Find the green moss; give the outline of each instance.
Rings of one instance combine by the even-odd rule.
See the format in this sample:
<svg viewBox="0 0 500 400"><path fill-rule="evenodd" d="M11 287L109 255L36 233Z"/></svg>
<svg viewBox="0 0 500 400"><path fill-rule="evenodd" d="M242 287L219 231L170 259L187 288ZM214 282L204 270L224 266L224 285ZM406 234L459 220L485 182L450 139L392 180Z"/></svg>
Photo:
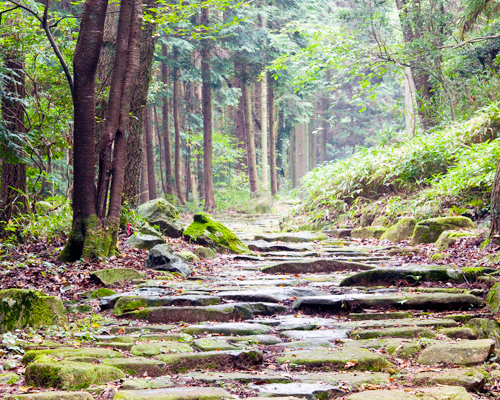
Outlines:
<svg viewBox="0 0 500 400"><path fill-rule="evenodd" d="M177 253L177 254L185 259L189 262L199 262L200 260L200 259L197 255L190 251L181 251Z"/></svg>
<svg viewBox="0 0 500 400"><path fill-rule="evenodd" d="M431 261L437 261L451 257L449 256L451 255L440 253L434 253L430 258Z"/></svg>
<svg viewBox="0 0 500 400"><path fill-rule="evenodd" d="M485 300L488 305L493 313L498 313L500 310L500 295L499 291L500 287L500 283L496 283L498 284L493 285L487 295Z"/></svg>
<svg viewBox="0 0 500 400"><path fill-rule="evenodd" d="M40 356L35 362L31 363L26 367L25 378L28 385L40 387L47 387L70 389L79 389L86 388L93 384L98 385L104 384L118 379L125 378L125 374L119 369L109 366L78 362L64 361L58 361L53 358L46 356Z"/></svg>
<svg viewBox="0 0 500 400"><path fill-rule="evenodd" d="M100 288L91 293L90 298L92 299L96 298L100 298L110 296L117 293L115 291L107 288Z"/></svg>
<svg viewBox="0 0 500 400"><path fill-rule="evenodd" d="M27 351L23 357L22 362L26 364L34 361L41 357L51 356L63 358L76 357L82 358L89 357L94 359L113 358L121 358L124 356L119 352L102 348L82 348L76 349L72 347L62 347L54 349L34 350Z"/></svg>
<svg viewBox="0 0 500 400"><path fill-rule="evenodd" d="M216 221L209 215L205 213L196 213L194 216L194 220L183 233L186 239L202 245L207 245L221 251L227 251L238 254L241 253L251 253L247 246L242 243L235 234L223 225Z"/></svg>
<svg viewBox="0 0 500 400"><path fill-rule="evenodd" d="M145 274L132 268L110 268L112 269L107 269L95 271L91 274L92 278L97 280L101 283L105 285L112 285L122 283L136 279L141 279L145 277Z"/></svg>
<svg viewBox="0 0 500 400"><path fill-rule="evenodd" d="M474 229L474 224L469 218L463 217L441 217L439 218L434 218L422 221L417 224L414 231L412 239L412 244L415 245L425 243L435 243L443 232L451 230L464 229Z"/></svg>
<svg viewBox="0 0 500 400"><path fill-rule="evenodd" d="M414 218L408 217L407 218L403 218L398 221L395 225L387 229L387 231L381 236L380 240L389 240L395 243L402 241L411 237L415 228L417 222Z"/></svg>
<svg viewBox="0 0 500 400"><path fill-rule="evenodd" d="M0 314L2 317L0 324L0 332L4 332L27 327L33 327L38 328L43 326L58 325L66 325L68 322L65 316L65 309L61 299L34 290L14 289L0 290Z"/></svg>
<svg viewBox="0 0 500 400"><path fill-rule="evenodd" d="M380 226L370 226L366 227L355 229L351 232L351 237L356 238L379 238L386 232L387 228Z"/></svg>
<svg viewBox="0 0 500 400"><path fill-rule="evenodd" d="M11 373L4 373L0 374L0 385L9 385L17 382L22 378L18 375L10 372Z"/></svg>
<svg viewBox="0 0 500 400"><path fill-rule="evenodd" d="M159 198L147 202L139 206L137 210L139 215L144 219L148 221L157 221L165 218L176 219L180 218L178 210L170 203L164 199Z"/></svg>

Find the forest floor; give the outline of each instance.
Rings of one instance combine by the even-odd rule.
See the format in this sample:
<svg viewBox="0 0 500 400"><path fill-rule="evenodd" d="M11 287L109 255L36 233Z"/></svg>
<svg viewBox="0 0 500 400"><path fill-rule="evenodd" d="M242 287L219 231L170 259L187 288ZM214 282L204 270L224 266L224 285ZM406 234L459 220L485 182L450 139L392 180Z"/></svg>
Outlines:
<svg viewBox="0 0 500 400"><path fill-rule="evenodd" d="M332 231L328 240L318 241L316 235L308 232L273 235L279 231L279 215L252 217L226 215L220 218L255 252L253 256L218 255L215 259L191 263L193 274L187 278L173 278L144 267L147 251L134 250L120 243L122 255L101 263L58 264L55 258L63 243L41 243L21 246L1 261L0 288L30 288L61 297L68 307L81 306L69 315L70 326L38 330L28 329L2 335L1 363L11 380L0 378L0 393L7 399L114 399L118 400L205 399L279 397L315 399L492 399L500 397L500 366L496 361L498 323L483 301L492 282L463 279L450 271L472 266L492 251L480 250L476 242L464 239L448 251L449 259L431 262L432 245L410 246L405 242L396 246L374 240L337 239ZM131 268L144 273L144 278L111 286L118 294L109 298L89 299L89 293L104 286L92 277L92 272L105 268ZM51 379L40 379L38 387L27 385L25 378L27 368L32 376L42 376L51 368ZM180 239L167 239L174 251L189 250L193 246ZM428 274L431 263L451 279L437 281ZM34 358L41 354L52 356L51 367ZM106 366L123 371L120 377L98 369ZM86 374L101 383L88 386ZM369 275L373 268L381 272L376 277ZM348 277L356 284L341 283ZM411 271L402 277L398 274L402 271Z"/></svg>

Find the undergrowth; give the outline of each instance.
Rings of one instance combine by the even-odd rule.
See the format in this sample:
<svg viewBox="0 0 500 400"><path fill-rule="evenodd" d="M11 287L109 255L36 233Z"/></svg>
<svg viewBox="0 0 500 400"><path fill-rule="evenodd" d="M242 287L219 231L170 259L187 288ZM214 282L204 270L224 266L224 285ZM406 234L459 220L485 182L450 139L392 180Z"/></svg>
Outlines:
<svg viewBox="0 0 500 400"><path fill-rule="evenodd" d="M489 206L489 197L500 152L500 110L497 103L477 111L471 119L413 137L401 133L392 142L359 151L348 159L330 163L316 169L305 176L302 182L306 200L295 212L296 217L309 228L323 226L331 223L338 225L357 223L365 225L377 215L383 214L391 218L407 215L412 215L420 219L449 214L455 215L485 212Z"/></svg>

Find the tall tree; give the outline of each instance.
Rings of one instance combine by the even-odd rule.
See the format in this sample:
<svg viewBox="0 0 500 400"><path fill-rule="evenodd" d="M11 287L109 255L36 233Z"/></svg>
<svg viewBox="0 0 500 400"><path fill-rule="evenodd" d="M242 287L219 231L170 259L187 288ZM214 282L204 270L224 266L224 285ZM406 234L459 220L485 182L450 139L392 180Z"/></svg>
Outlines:
<svg viewBox="0 0 500 400"><path fill-rule="evenodd" d="M7 55L7 59L5 65L7 73L4 91L4 95L2 98L2 119L7 130L18 137L19 142L26 132L25 119L25 108L23 103L26 93L24 64L17 52L13 52ZM2 224L0 227L0 237L6 232L3 228L13 217L25 212L27 208L26 193L26 164L15 156L11 156L9 160L4 160L2 163L1 175L0 220Z"/></svg>
<svg viewBox="0 0 500 400"><path fill-rule="evenodd" d="M149 107L146 107L145 113L144 124L145 125L144 129L146 146L147 162L147 177L149 193L149 200L153 200L157 198L156 182L155 175L155 168L153 145L153 137L151 123L151 111Z"/></svg>
<svg viewBox="0 0 500 400"><path fill-rule="evenodd" d="M168 56L168 48L163 42L162 47L162 59L163 57L161 68L162 83L164 84L165 91L166 93L163 100L162 112L163 120L162 131L163 129L163 142L165 169L166 191L167 196L171 201L174 197L174 183L175 179L172 172L171 140L170 136L169 115L169 101L168 90L170 82L169 75L169 69L166 63Z"/></svg>
<svg viewBox="0 0 500 400"><path fill-rule="evenodd" d="M216 207L214 186L213 179L212 128L212 101L211 88L210 51L208 39L205 39L202 44L201 54L202 60L202 103L203 125L203 173L205 210L214 210ZM209 16L209 10L208 6L202 9L201 20L202 25L208 27L210 21Z"/></svg>
<svg viewBox="0 0 500 400"><path fill-rule="evenodd" d="M274 84L272 79L269 79L270 75L268 73L267 109L268 113L269 133L269 140L270 146L269 150L270 158L270 169L271 191L272 195L276 195L278 192L277 165L276 164L276 135L275 118L274 95Z"/></svg>
<svg viewBox="0 0 500 400"><path fill-rule="evenodd" d="M182 184L180 172L181 154L180 150L181 146L180 127L179 101L180 93L180 69L177 65L174 69L173 84L173 108L174 130L174 136L175 140L174 145L174 167L175 189L177 198L180 204L184 206L185 202L182 190ZM174 58L178 61L178 52L174 51L175 55Z"/></svg>

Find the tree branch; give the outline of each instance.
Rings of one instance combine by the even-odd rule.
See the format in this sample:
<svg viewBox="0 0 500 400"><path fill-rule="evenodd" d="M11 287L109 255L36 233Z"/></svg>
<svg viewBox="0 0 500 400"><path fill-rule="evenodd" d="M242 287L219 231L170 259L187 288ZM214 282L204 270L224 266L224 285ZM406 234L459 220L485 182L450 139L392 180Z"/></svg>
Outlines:
<svg viewBox="0 0 500 400"><path fill-rule="evenodd" d="M436 48L441 49L449 48L453 49L462 47L468 44L499 38L500 38L500 34L497 34L497 35L481 37L474 38L466 41L461 42L457 44L442 46Z"/></svg>

